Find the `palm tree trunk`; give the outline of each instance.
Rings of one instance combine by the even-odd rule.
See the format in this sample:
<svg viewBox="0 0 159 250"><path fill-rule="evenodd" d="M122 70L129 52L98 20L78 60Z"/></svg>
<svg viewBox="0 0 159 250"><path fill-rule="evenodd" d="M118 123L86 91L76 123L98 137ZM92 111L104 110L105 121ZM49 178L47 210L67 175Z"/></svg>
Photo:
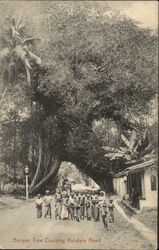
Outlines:
<svg viewBox="0 0 159 250"><path fill-rule="evenodd" d="M14 181L14 186L16 182L16 120L14 120L14 140L13 144L14 150L14 156L13 163L14 177L13 175Z"/></svg>
<svg viewBox="0 0 159 250"><path fill-rule="evenodd" d="M43 154L43 148L42 139L40 135L39 136L39 148L38 163L37 167L34 177L30 186L30 190L32 190L33 186L34 187L41 175L41 166Z"/></svg>

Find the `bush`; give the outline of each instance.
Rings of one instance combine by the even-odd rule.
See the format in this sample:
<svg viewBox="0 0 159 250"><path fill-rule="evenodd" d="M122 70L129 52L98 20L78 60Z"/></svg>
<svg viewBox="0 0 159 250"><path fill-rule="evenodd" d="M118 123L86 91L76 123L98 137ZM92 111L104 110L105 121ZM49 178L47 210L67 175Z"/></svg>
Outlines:
<svg viewBox="0 0 159 250"><path fill-rule="evenodd" d="M4 185L4 194L18 195L23 196L25 195L25 186L23 185L18 185L14 186L16 185L12 183L8 183Z"/></svg>
<svg viewBox="0 0 159 250"><path fill-rule="evenodd" d="M13 194L16 195L25 196L25 186L21 185L19 185L15 187L13 191Z"/></svg>
<svg viewBox="0 0 159 250"><path fill-rule="evenodd" d="M5 194L9 194L13 193L14 189L14 184L12 183L8 183L4 185L4 192Z"/></svg>

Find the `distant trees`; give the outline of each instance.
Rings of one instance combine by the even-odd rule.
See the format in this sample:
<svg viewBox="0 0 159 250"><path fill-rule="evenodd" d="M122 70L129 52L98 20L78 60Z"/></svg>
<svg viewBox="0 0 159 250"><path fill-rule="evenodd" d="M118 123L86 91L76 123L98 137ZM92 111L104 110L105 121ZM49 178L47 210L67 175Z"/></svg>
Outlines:
<svg viewBox="0 0 159 250"><path fill-rule="evenodd" d="M76 167L76 166L68 162L63 162L60 167L59 171L58 172L58 176L60 180L65 173L67 177L70 180L75 182L76 183L81 183L83 181L83 177L81 173Z"/></svg>
<svg viewBox="0 0 159 250"><path fill-rule="evenodd" d="M3 103L0 108L0 144L0 148L1 152L0 155L0 160L7 165L8 171L11 170L12 181L16 182L20 177L22 182L24 178L23 172L26 165L30 168L30 179L32 179L35 171L38 157L37 152L38 130L38 113L34 104L32 108L32 116L30 110L30 103L31 99L29 86L25 85L25 81L21 80L20 85L18 83L12 86L12 88L8 88L8 94L4 96Z"/></svg>

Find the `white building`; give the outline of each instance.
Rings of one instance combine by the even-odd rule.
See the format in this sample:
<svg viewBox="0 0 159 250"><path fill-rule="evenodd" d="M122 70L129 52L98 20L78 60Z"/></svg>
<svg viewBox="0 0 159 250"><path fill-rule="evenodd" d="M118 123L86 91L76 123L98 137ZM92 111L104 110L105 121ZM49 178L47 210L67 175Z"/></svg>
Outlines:
<svg viewBox="0 0 159 250"><path fill-rule="evenodd" d="M122 198L126 196L127 194L127 178L125 174L125 171L123 171L119 173L114 176L113 180L113 184L115 193L121 196Z"/></svg>
<svg viewBox="0 0 159 250"><path fill-rule="evenodd" d="M123 171L115 175L113 180L114 188L115 192L122 197L124 197L132 201L132 204L138 208L141 209L144 207L157 207L157 181L158 183L157 176L158 178L157 172L158 174L157 167L157 162L153 159L127 168Z"/></svg>

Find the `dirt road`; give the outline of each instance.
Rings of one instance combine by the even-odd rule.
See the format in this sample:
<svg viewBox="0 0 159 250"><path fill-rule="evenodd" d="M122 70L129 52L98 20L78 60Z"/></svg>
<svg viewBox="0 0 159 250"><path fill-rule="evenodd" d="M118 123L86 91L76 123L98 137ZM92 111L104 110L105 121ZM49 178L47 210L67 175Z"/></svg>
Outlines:
<svg viewBox="0 0 159 250"><path fill-rule="evenodd" d="M127 250L131 249L140 250L140 249L149 250L154 249L150 243L140 235L141 234L137 231L115 210L115 221L113 224L109 224L109 231L105 233L101 222L85 221L78 222L74 221L64 221L52 219L46 219L43 217L39 219L36 218L35 204L32 202L25 203L16 208L3 210L0 211L0 248L3 249L51 249L123 249ZM52 211L54 214L54 210L52 207Z"/></svg>

